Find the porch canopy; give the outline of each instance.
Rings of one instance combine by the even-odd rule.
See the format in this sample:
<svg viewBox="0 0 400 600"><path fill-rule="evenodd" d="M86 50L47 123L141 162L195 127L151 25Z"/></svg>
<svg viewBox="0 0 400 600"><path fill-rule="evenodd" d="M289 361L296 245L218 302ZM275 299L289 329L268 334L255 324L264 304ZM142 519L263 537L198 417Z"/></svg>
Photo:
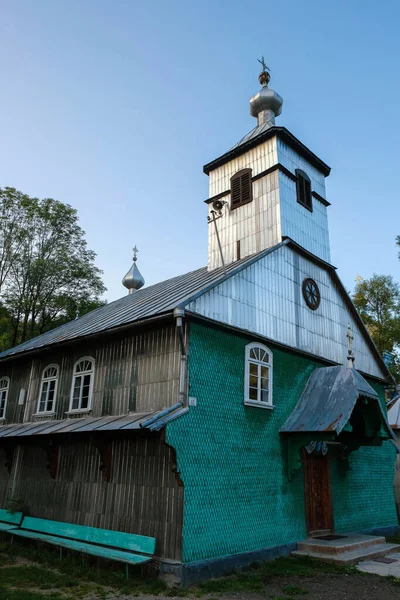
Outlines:
<svg viewBox="0 0 400 600"><path fill-rule="evenodd" d="M347 454L363 445L381 445L384 440L392 439L396 441L396 437L388 423L386 413L376 392L357 370L342 366L315 368L297 405L280 430L280 434L287 441L289 478L293 475L293 470L301 466L299 450L313 441L322 442L336 441L342 444L342 451Z"/></svg>

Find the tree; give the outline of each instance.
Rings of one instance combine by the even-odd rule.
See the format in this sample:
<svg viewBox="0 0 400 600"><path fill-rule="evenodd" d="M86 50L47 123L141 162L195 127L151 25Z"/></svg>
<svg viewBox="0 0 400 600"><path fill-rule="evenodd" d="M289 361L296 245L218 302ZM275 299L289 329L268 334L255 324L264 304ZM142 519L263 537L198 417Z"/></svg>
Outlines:
<svg viewBox="0 0 400 600"><path fill-rule="evenodd" d="M99 297L105 290L101 277L101 271L94 265L95 253L87 248L84 231L79 227L77 211L70 206L52 199L43 199L31 198L11 188L0 189L0 214L4 215L2 224L3 238L3 280L0 290L2 302L9 315L13 332L10 344L14 345L74 318L77 311L81 314L102 304Z"/></svg>
<svg viewBox="0 0 400 600"><path fill-rule="evenodd" d="M380 353L387 351L392 352L395 347L400 341L400 285L390 276L380 275L374 274L372 278L368 280L358 277L356 280L356 285L353 297L353 301L369 331Z"/></svg>
<svg viewBox="0 0 400 600"><path fill-rule="evenodd" d="M387 352L393 353L393 359L390 368L397 381L400 376L400 360L399 356L400 344L400 285L390 276L374 274L368 281L357 276L353 299L354 303L381 355Z"/></svg>
<svg viewBox="0 0 400 600"><path fill-rule="evenodd" d="M25 233L28 229L29 225L29 218L33 201L26 195L12 188L0 189L0 296L5 282L11 270L18 260L25 238Z"/></svg>

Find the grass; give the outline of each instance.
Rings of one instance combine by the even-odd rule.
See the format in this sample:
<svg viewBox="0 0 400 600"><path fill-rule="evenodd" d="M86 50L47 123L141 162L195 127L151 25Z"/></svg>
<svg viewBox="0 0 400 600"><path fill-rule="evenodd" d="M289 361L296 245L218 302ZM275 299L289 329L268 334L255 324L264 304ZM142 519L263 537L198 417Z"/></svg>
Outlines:
<svg viewBox="0 0 400 600"><path fill-rule="evenodd" d="M253 592L261 592L265 591L265 586L273 580L286 577L315 577L324 574L344 574L349 575L355 573L359 573L355 567L349 566L343 567L331 564L322 563L308 559L298 558L283 557L270 561L260 564L255 563L251 568L224 578L211 580L201 584L194 591L196 596L207 594L220 594L244 591ZM292 597L306 594L307 590L294 586L286 586L282 590L286 595Z"/></svg>
<svg viewBox="0 0 400 600"><path fill-rule="evenodd" d="M210 580L190 589L174 588L170 590L164 582L152 575L142 576L140 570L131 568L129 581L125 580L125 566L117 563L101 563L77 553L66 553L60 562L58 549L16 540L12 545L7 541L0 543L0 600L90 600L105 600L109 592L114 598L121 594L133 596L150 594L155 596L200 598L207 595L207 600L219 600L221 595L244 592L267 595L269 584L279 595L272 600L292 600L303 597L305 600L309 590L298 585L299 580L289 578L313 578L328 575L351 575L359 572L353 566L342 567L302 558L283 557L263 563L255 563L248 568L223 578ZM393 585L399 585L400 580L393 580ZM307 585L302 579L301 584Z"/></svg>

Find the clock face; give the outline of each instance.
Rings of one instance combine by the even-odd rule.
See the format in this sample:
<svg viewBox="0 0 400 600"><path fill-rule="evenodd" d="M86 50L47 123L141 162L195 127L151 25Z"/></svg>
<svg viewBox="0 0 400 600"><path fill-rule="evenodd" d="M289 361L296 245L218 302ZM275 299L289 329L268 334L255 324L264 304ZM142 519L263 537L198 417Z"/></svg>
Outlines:
<svg viewBox="0 0 400 600"><path fill-rule="evenodd" d="M303 296L305 301L309 308L315 310L319 307L321 298L320 292L317 284L314 280L310 278L306 278L303 282L302 287Z"/></svg>

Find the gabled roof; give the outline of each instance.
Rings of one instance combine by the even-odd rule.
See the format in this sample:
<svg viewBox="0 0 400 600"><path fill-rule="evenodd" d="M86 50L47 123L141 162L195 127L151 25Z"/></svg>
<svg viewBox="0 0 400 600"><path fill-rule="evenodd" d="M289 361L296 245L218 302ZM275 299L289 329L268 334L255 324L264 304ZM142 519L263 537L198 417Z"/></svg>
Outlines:
<svg viewBox="0 0 400 600"><path fill-rule="evenodd" d="M393 378L377 349L337 273L335 267L309 252L288 237L282 242L270 248L220 268L210 271L204 267L136 291L132 294L105 305L81 317L5 351L0 354L0 360L50 346L113 330L126 325L144 322L151 318L171 314L177 308L183 308L195 299L234 275L282 247L288 245L313 262L330 272L334 280L365 337L375 358L388 378L393 381Z"/></svg>
<svg viewBox="0 0 400 600"><path fill-rule="evenodd" d="M205 267L196 270L141 289L92 311L75 320L65 324L0 353L0 360L15 355L107 331L132 323L140 322L153 317L171 313L176 307L183 306L197 294L202 293L236 272L266 253L272 251L281 244L274 247L257 255L251 256L231 264L224 269L220 268L210 271Z"/></svg>
<svg viewBox="0 0 400 600"><path fill-rule="evenodd" d="M203 168L204 173L208 175L212 171L260 144L275 136L279 137L284 142L322 173L326 177L330 175L331 168L319 158L286 128L274 126L269 128L267 124L256 127L247 134L235 145L230 150L211 162L205 165Z"/></svg>
<svg viewBox="0 0 400 600"><path fill-rule="evenodd" d="M377 408L380 416L380 425L385 431L386 437L396 439L389 425L378 395L357 370L342 366L316 368L312 373L305 389L297 405L280 430L281 433L326 433L331 432L338 435L342 432L349 420L359 398L369 398Z"/></svg>

